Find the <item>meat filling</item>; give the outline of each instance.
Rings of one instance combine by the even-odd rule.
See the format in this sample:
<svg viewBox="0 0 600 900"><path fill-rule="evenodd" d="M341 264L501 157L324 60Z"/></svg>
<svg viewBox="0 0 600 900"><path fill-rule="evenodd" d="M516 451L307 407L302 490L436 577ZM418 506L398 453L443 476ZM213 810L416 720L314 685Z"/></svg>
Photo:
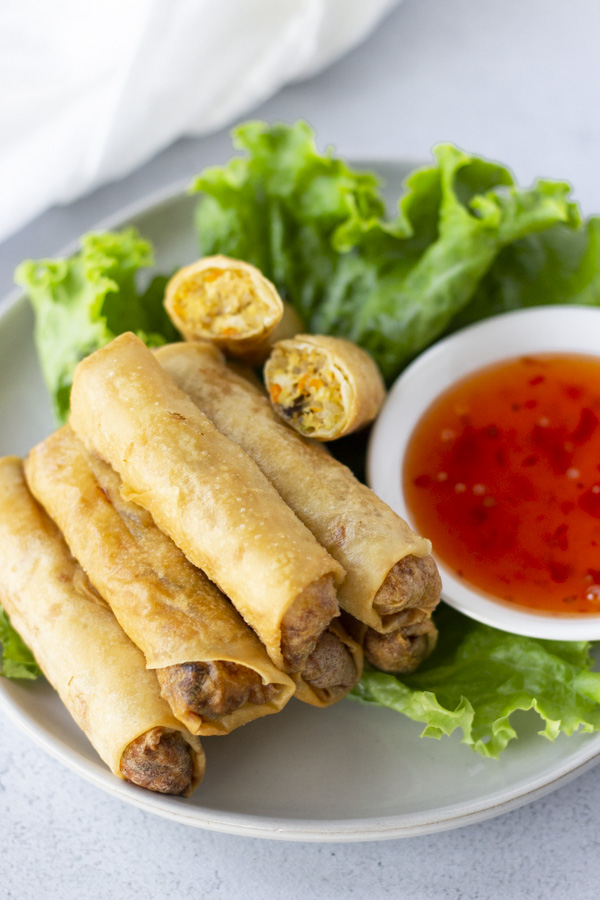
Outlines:
<svg viewBox="0 0 600 900"><path fill-rule="evenodd" d="M433 651L437 640L437 630L429 615L419 617L415 615L414 620L392 632L383 635L371 628L367 629L363 643L365 655L369 663L377 668L389 673L406 675L415 671L418 667Z"/></svg>
<svg viewBox="0 0 600 900"><path fill-rule="evenodd" d="M285 615L281 624L281 649L286 670L293 673L302 670L309 656L315 649L318 639L334 617L339 616L339 607L332 575L326 575L314 582L299 595Z"/></svg>
<svg viewBox="0 0 600 900"><path fill-rule="evenodd" d="M357 670L351 654L347 648L337 635L327 631L322 634L317 643L315 649L309 656L305 667L302 672L303 680L315 689L330 690L344 692L353 687L357 679Z"/></svg>
<svg viewBox="0 0 600 900"><path fill-rule="evenodd" d="M187 792L191 787L193 775L193 762L191 749L180 732L164 732L162 728L156 727L145 733L129 744L123 754L121 762L121 772L126 780L149 790L167 794L181 795Z"/></svg>
<svg viewBox="0 0 600 900"><path fill-rule="evenodd" d="M216 720L238 709L246 704L262 704L271 699L277 689L277 685L263 685L261 678L255 671L236 663L224 661L214 662L194 662L175 665L156 670L161 688L161 693L175 712L191 711L206 720Z"/></svg>
<svg viewBox="0 0 600 900"><path fill-rule="evenodd" d="M420 558L409 554L393 566L374 599L374 608L380 616L392 615L404 609L416 607L431 613L439 601L441 593L441 580L435 562L431 556Z"/></svg>

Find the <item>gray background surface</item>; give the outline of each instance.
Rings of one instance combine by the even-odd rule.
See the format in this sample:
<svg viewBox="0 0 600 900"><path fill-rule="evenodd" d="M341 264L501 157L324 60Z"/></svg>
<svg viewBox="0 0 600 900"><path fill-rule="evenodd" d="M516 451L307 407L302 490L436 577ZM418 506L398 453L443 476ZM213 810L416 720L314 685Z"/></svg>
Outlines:
<svg viewBox="0 0 600 900"><path fill-rule="evenodd" d="M156 898L171 897L238 898L370 897L448 898L596 898L599 894L600 770L593 770L550 796L492 821L450 832L399 841L358 845L322 845L265 842L197 831L147 815L97 791L41 752L4 717L0 724L0 896L10 898ZM365 44L320 76L282 91L251 114L268 120L306 118L317 128L320 145L334 144L344 156L423 159L432 144L446 139L511 164L522 182L541 175L571 180L586 212L600 211L600 180L598 176L600 65L598 46L600 7L592 0L503 0L406 0ZM225 132L201 140L182 140L130 176L64 208L53 209L0 246L0 296L10 289L13 267L24 257L52 255L58 248L125 204L230 156L230 140Z"/></svg>

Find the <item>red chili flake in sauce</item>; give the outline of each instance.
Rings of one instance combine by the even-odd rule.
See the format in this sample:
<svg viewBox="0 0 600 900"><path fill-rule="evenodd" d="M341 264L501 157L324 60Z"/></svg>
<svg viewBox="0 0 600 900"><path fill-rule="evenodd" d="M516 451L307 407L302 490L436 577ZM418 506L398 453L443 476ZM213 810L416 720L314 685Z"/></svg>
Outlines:
<svg viewBox="0 0 600 900"><path fill-rule="evenodd" d="M436 400L418 423L409 442L403 475L405 495L418 529L431 539L438 557L465 580L488 595L526 607L559 612L600 613L600 593L600 359L581 355L546 354L511 360L480 371L454 385Z"/></svg>

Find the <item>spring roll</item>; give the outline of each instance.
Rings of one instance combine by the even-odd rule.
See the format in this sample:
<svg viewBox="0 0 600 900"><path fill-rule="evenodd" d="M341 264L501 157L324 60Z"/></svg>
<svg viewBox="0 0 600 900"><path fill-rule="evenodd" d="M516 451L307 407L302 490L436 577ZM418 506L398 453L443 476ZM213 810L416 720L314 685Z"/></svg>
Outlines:
<svg viewBox="0 0 600 900"><path fill-rule="evenodd" d="M73 559L58 529L32 497L26 485L21 461L14 457L0 459L0 599L14 626L34 653L37 662L80 728L115 775L148 789L164 793L188 795L201 782L206 761L200 743L174 717L161 695L155 672L146 668L143 655L124 633L109 608L92 587L80 566Z"/></svg>
<svg viewBox="0 0 600 900"><path fill-rule="evenodd" d="M413 609L408 609L403 615L403 624L398 624L394 630L383 634L372 629L347 614L343 618L344 627L363 648L365 657L371 665L391 674L408 675L415 671L434 650L437 642L438 633L430 614Z"/></svg>
<svg viewBox="0 0 600 900"><path fill-rule="evenodd" d="M303 436L323 441L334 440L364 427L376 417L385 397L385 386L376 364L366 352L351 342L340 338L319 335L299 334L294 338L277 342L264 368L266 386L276 413Z"/></svg>
<svg viewBox="0 0 600 900"><path fill-rule="evenodd" d="M173 540L186 556L220 587L261 640L275 665L287 672L300 672L331 620L339 614L336 590L345 573L289 508L255 463L235 444L220 433L187 395L177 387L143 343L132 334L124 334L79 363L76 368L71 398L71 425L89 450L97 453L119 473L124 483L124 496L148 510L159 528Z"/></svg>
<svg viewBox="0 0 600 900"><path fill-rule="evenodd" d="M92 582L111 607L123 630L143 653L148 667L156 670L162 693L175 715L195 735L225 734L255 718L281 710L294 692L294 682L273 665L259 641L216 586L201 571L192 566L172 541L159 530L146 510L121 497L121 479L108 464L88 453L69 426L65 426L32 450L24 466L31 491L61 530L72 552Z"/></svg>
<svg viewBox="0 0 600 900"><path fill-rule="evenodd" d="M246 357L260 355L262 350L266 350L269 336L281 322L284 311L283 303L274 285L255 267L245 262L223 256L205 257L176 272L167 285L165 297L165 307L174 325L187 340L207 340L234 356Z"/></svg>
<svg viewBox="0 0 600 900"><path fill-rule="evenodd" d="M403 611L414 608L428 615L440 599L441 583L431 552L430 542L414 533L406 523L344 466L282 423L274 413L264 393L233 373L216 350L199 343L179 343L160 348L154 353L162 366L223 434L238 444L255 461L283 498L320 542L345 569L347 577L337 591L341 606L359 620L379 632L393 631L402 621Z"/></svg>
<svg viewBox="0 0 600 900"><path fill-rule="evenodd" d="M294 676L296 684L296 698L311 705L324 708L341 700L357 683L362 675L364 656L360 641L351 637L338 620L334 620L329 627L320 637L314 650L309 657L301 673Z"/></svg>

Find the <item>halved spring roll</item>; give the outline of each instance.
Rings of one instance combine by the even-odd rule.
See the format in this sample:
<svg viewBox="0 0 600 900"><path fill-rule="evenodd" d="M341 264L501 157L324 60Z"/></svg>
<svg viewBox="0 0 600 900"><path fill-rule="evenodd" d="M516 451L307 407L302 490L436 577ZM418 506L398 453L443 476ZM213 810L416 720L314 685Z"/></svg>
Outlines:
<svg viewBox="0 0 600 900"><path fill-rule="evenodd" d="M262 641L273 663L288 672L300 672L324 630L339 612L335 585L342 581L345 572L287 506L256 464L236 445L218 431L187 395L177 387L143 343L132 334L124 334L80 363L76 369L71 399L71 424L89 450L93 450L118 471L124 483L124 496L148 510L156 523L210 579L221 588Z"/></svg>
<svg viewBox="0 0 600 900"><path fill-rule="evenodd" d="M37 662L80 728L114 774L153 791L187 795L203 780L205 760L201 744L174 717L161 695L155 672L147 669L143 655L124 633L110 609L92 587L80 566L73 559L58 529L32 497L26 485L21 461L14 457L0 459L0 599L14 626L34 653Z"/></svg>
<svg viewBox="0 0 600 900"><path fill-rule="evenodd" d="M366 659L373 666L389 673L407 675L415 671L434 650L437 642L438 632L430 614L413 609L407 609L404 614L404 624L398 624L394 631L382 634L344 613L343 623L348 632L362 645Z"/></svg>
<svg viewBox="0 0 600 900"><path fill-rule="evenodd" d="M428 614L434 609L440 599L441 581L431 553L431 542L414 533L409 526L367 487L358 481L347 468L282 423L274 413L264 393L231 371L217 351L200 343L179 343L160 348L154 355L174 380L225 435L237 443L255 461L283 498L320 542L345 569L347 577L337 591L341 606L362 622L380 632L395 630L405 609L416 609Z"/></svg>
<svg viewBox="0 0 600 900"><path fill-rule="evenodd" d="M274 347L264 369L266 385L276 413L302 435L321 441L334 440L359 429L373 421L380 409L385 396L385 386L376 364L366 352L351 342L344 339L321 335L299 334L293 338L279 341Z"/></svg>
<svg viewBox="0 0 600 900"><path fill-rule="evenodd" d="M88 452L69 426L65 426L32 450L24 466L30 490L60 528L72 552L92 582L111 607L124 631L144 654L148 667L156 670L162 693L178 719L195 735L225 734L255 718L281 710L294 692L294 682L274 666L256 636L214 584L187 560L182 552L159 530L146 510L121 497L121 478L108 464Z"/></svg>
<svg viewBox="0 0 600 900"><path fill-rule="evenodd" d="M166 287L165 306L173 323L187 340L207 340L234 356L251 356L267 346L268 338L281 321L284 311L283 303L274 285L255 267L245 262L219 255L202 259L176 272Z"/></svg>

